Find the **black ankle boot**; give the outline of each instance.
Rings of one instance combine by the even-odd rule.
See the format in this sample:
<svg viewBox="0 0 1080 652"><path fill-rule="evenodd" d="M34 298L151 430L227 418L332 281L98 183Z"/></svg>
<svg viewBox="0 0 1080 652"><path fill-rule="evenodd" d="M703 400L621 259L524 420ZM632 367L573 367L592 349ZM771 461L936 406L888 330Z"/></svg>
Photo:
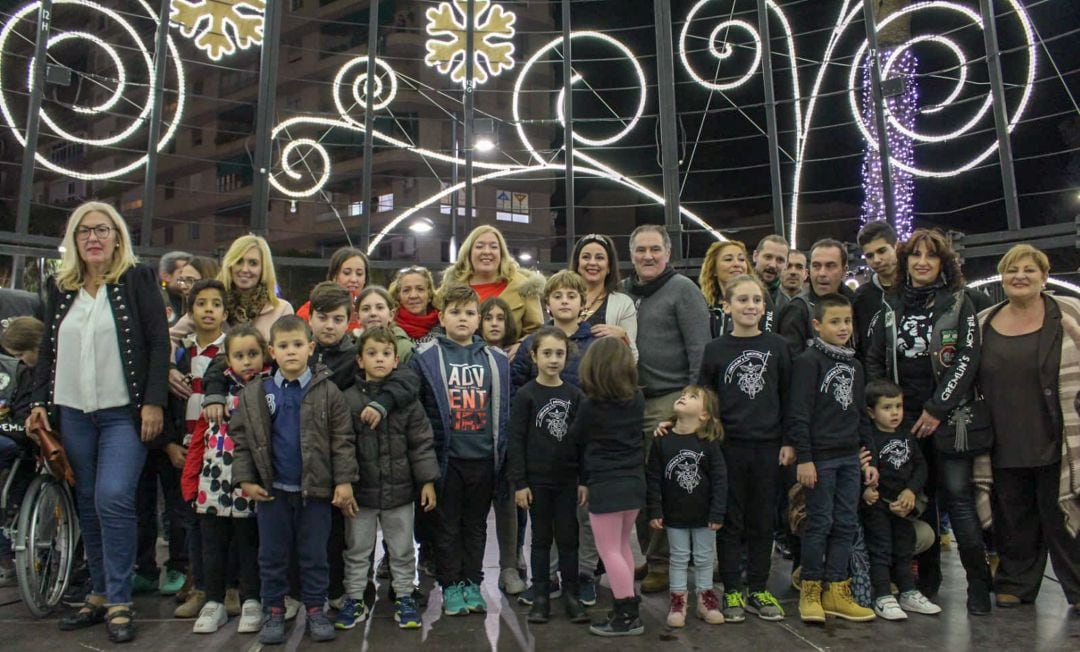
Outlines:
<svg viewBox="0 0 1080 652"><path fill-rule="evenodd" d="M550 608L549 587L548 583L534 582L533 586L534 590L533 601L526 620L531 623L540 624L547 623L550 618Z"/></svg>
<svg viewBox="0 0 1080 652"><path fill-rule="evenodd" d="M966 573L968 586L967 610L970 615L987 615L991 613L991 601L992 579L985 551L980 545L973 547L966 547L959 550L961 561Z"/></svg>
<svg viewBox="0 0 1080 652"><path fill-rule="evenodd" d="M595 624L590 627L590 633L601 636L607 637L640 635L644 634L644 627L639 618L639 611L640 597L614 600L613 610L608 621L600 624Z"/></svg>
<svg viewBox="0 0 1080 652"><path fill-rule="evenodd" d="M576 592L564 592L563 598L565 607L566 614L571 623L579 624L591 622L584 606L580 601Z"/></svg>

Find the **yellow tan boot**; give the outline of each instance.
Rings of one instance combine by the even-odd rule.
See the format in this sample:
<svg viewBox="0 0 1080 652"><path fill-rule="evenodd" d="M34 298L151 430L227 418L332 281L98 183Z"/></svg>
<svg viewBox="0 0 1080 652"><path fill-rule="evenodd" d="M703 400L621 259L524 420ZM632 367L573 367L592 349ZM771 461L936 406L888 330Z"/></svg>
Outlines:
<svg viewBox="0 0 1080 652"><path fill-rule="evenodd" d="M822 603L822 581L803 580L801 584L801 592L799 602L799 610L801 619L805 622L812 623L824 623L826 619Z"/></svg>
<svg viewBox="0 0 1080 652"><path fill-rule="evenodd" d="M840 582L830 582L829 586L822 598L822 606L826 614L852 621L861 622L873 620L877 617L873 610L859 605L855 600L851 590L851 579Z"/></svg>

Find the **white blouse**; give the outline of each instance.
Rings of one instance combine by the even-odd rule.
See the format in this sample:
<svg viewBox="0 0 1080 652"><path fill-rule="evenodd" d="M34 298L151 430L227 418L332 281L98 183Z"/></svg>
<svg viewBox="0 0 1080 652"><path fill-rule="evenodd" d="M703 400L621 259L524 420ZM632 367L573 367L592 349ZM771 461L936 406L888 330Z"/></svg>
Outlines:
<svg viewBox="0 0 1080 652"><path fill-rule="evenodd" d="M88 413L127 405L131 403L125 380L115 320L108 299L107 288L102 285L94 297L81 288L58 329L54 403Z"/></svg>

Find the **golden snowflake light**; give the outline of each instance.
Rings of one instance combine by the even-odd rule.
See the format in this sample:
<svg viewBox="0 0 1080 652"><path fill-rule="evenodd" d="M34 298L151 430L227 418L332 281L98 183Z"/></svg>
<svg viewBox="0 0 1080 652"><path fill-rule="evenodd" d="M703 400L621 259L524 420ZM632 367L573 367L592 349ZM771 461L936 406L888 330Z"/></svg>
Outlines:
<svg viewBox="0 0 1080 652"><path fill-rule="evenodd" d="M467 0L453 0L453 2L444 2L427 10L427 35L425 63L445 75L449 75L452 81L466 86ZM513 43L515 14L488 0L474 0L474 49L473 84L483 84L491 77L499 75L502 71L513 68L515 47Z"/></svg>
<svg viewBox="0 0 1080 652"><path fill-rule="evenodd" d="M195 45L206 53L211 60L218 61L224 56L261 44L263 40L265 0L172 0L171 20L179 25L181 33L190 40L193 36Z"/></svg>

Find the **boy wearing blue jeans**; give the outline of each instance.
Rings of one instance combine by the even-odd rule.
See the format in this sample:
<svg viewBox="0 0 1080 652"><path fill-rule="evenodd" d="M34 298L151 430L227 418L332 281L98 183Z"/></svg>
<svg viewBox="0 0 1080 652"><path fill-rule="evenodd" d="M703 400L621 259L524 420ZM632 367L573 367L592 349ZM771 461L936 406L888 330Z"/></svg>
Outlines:
<svg viewBox="0 0 1080 652"><path fill-rule="evenodd" d="M840 294L829 294L820 298L813 306L815 338L805 352L796 358L792 366L788 434L797 454L797 479L805 489L807 517L802 543L802 584L799 608L803 622L824 622L827 614L854 621L867 621L876 618L873 610L862 607L853 599L848 566L858 522L857 506L862 487L859 456L860 444L869 445L863 413L864 372L852 349L846 346L852 334L853 315L850 302ZM876 485L878 471L870 465L866 471L866 485Z"/></svg>
<svg viewBox="0 0 1080 652"><path fill-rule="evenodd" d="M260 538L259 557L262 603L269 616L259 635L262 644L280 644L285 642L285 618L284 599L289 587L288 573L290 558L296 553L299 565L302 600L307 610L307 632L315 642L334 640L335 630L324 611L329 579L327 548L330 530L332 505L349 511L355 510L351 484L358 479L354 433L346 402L325 366L313 371L307 367L315 346L309 325L298 317L289 314L272 324L269 350L279 369L273 377L246 385L230 422L230 432L235 442L234 479L258 506L256 516Z"/></svg>

